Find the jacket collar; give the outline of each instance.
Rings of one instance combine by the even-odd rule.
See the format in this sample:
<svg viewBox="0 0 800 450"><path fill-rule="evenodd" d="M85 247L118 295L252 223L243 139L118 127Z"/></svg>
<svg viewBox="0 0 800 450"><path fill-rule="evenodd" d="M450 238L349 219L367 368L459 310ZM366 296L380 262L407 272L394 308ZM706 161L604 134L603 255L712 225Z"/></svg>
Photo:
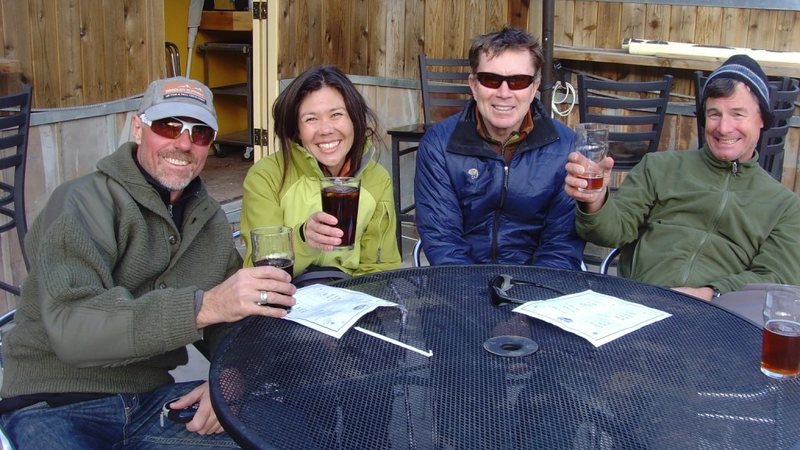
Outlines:
<svg viewBox="0 0 800 450"><path fill-rule="evenodd" d="M292 159L296 158L296 165L299 169L302 175L313 178L322 178L327 176L323 172L318 162L313 155L304 147L298 143L292 141ZM373 160L377 153L376 149L371 140L367 139L359 168L353 177L359 177L370 164L374 164Z"/></svg>
<svg viewBox="0 0 800 450"><path fill-rule="evenodd" d="M474 98L460 114L453 133L447 146L447 152L466 156L485 157L500 157L492 148L490 144L480 137L476 130L476 103ZM543 106L539 99L535 99L531 106L531 114L534 123L533 130L520 142L515 154L519 154L546 146L559 139L558 134L552 121L544 112Z"/></svg>
<svg viewBox="0 0 800 450"><path fill-rule="evenodd" d="M136 201L151 210L167 218L170 217L165 204L157 188L146 179L135 160L135 153L138 148L137 144L130 142L124 144L112 154L100 160L97 165L98 171L117 181L125 187ZM199 176L190 184L192 189L183 191L190 194L189 198L203 198L207 196L207 192Z"/></svg>
<svg viewBox="0 0 800 450"><path fill-rule="evenodd" d="M759 155L757 149L754 153L754 155L750 160L743 162L735 161L722 161L716 158L711 151L707 142L700 151L702 160L709 166L712 168L730 172L736 175L740 175L751 171L759 169L758 161Z"/></svg>

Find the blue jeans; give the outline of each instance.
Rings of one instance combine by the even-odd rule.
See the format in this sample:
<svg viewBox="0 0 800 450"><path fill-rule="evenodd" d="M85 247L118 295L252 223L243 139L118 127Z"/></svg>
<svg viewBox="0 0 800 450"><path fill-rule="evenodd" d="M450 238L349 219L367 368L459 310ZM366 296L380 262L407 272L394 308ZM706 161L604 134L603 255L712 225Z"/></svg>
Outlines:
<svg viewBox="0 0 800 450"><path fill-rule="evenodd" d="M168 401L187 393L202 382L190 382L166 385L154 391L140 394L121 394L95 400L81 402L59 407L51 407L43 402L5 414L0 417L0 422L17 449L154 449L239 448L226 433L203 436L186 430L185 425L166 419L162 428L160 420L162 406Z"/></svg>

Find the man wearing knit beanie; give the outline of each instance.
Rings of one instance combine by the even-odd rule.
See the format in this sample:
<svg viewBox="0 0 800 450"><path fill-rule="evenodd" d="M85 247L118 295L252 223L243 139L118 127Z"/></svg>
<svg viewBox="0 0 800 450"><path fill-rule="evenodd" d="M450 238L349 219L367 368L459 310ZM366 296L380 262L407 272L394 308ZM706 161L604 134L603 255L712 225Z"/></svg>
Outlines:
<svg viewBox="0 0 800 450"><path fill-rule="evenodd" d="M618 272L621 276L670 288L709 301L722 302L721 295L742 289L745 285L759 283L800 284L800 200L759 166L756 148L762 130L772 124L767 77L756 61L746 55L734 55L710 75L702 91L702 107L697 120L704 120L706 145L702 149L681 151L662 151L646 155L630 173L614 196L580 191L587 183L579 177L583 172L580 154L572 152L566 168L565 192L577 200L576 227L581 237L597 245L621 248ZM755 312L750 318L760 323L760 308L749 310L745 308L739 312ZM603 164L609 174L613 165L613 158L606 158ZM764 297L753 300L760 304Z"/></svg>
<svg viewBox="0 0 800 450"><path fill-rule="evenodd" d="M697 113L697 120L703 122L705 118L705 108L707 100L712 93L716 93L715 97L719 97L718 91L713 88L718 84L713 81L724 79L740 81L746 85L750 92L756 96L765 129L772 125L773 116L769 96L768 79L758 63L746 54L733 55L719 67L709 75L702 89L701 109Z"/></svg>
<svg viewBox="0 0 800 450"><path fill-rule="evenodd" d="M771 126L773 118L766 75L756 61L745 55L733 55L709 76L703 88L701 107L696 117L705 124L704 137L715 157L720 160L744 162L752 159L762 130ZM734 114L726 116L723 110L735 104Z"/></svg>

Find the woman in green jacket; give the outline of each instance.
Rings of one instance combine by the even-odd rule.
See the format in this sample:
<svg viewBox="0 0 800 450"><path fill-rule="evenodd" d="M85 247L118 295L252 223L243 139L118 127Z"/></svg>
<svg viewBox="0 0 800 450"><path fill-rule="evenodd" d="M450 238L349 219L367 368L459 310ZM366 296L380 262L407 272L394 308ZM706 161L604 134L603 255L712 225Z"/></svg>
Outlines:
<svg viewBox="0 0 800 450"><path fill-rule="evenodd" d="M332 66L316 66L307 70L293 81L280 95L273 106L276 135L280 143L280 151L261 159L249 171L244 181L241 230L246 246L245 265L252 265L250 258L252 250L249 233L253 228L272 225L284 225L292 228L295 252L294 279L310 268L334 268L350 276L399 268L401 260L394 232L396 226L391 179L388 173L376 160L376 150L372 141L375 136L376 118L364 99L344 73ZM320 178L335 177L358 177L361 181L355 246L353 250L331 250L341 243L342 231L335 227L336 217L322 212Z"/></svg>

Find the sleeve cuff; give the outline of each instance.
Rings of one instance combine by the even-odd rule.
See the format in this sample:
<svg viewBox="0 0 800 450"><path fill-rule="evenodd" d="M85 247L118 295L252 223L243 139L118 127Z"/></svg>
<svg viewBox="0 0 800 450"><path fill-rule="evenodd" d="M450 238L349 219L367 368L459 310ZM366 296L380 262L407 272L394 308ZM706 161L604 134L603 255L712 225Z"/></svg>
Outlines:
<svg viewBox="0 0 800 450"><path fill-rule="evenodd" d="M195 317L197 317L199 313L203 303L204 291L201 289L197 289L194 294L194 313Z"/></svg>

